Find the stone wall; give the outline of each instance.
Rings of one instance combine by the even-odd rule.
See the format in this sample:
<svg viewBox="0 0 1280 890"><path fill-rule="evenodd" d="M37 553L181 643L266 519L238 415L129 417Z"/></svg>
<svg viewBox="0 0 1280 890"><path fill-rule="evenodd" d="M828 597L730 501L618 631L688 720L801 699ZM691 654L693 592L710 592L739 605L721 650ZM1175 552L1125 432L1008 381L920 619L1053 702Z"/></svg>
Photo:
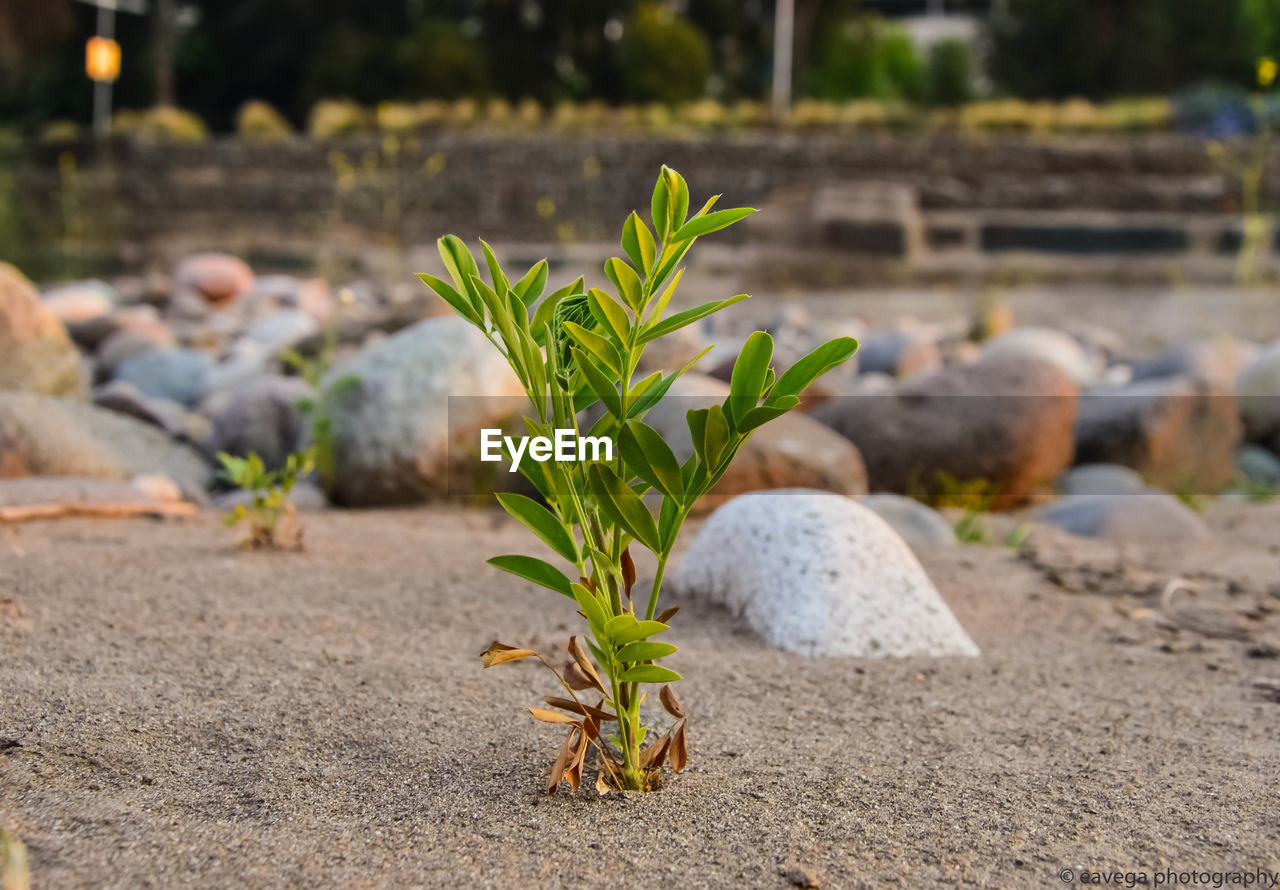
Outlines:
<svg viewBox="0 0 1280 890"><path fill-rule="evenodd" d="M314 254L320 245L419 244L447 231L509 242L611 241L627 211L645 206L660 163L682 170L698 196L722 191L731 202L765 206L791 191L870 183L902 187L920 220L919 240L924 252L1159 255L1231 253L1238 201L1234 182L1214 169L1200 140L1174 135L1039 138L1025 135L755 133L681 138L538 135L523 138L455 130L433 136L323 143L250 144L227 138L196 145L152 145L125 141L36 151L9 161L20 200L44 214L46 229L66 205L67 171L73 169L82 229L131 264L192 247L220 247L277 256ZM880 230L877 243L908 259L910 238ZM846 232L834 234L829 249L859 251Z"/></svg>

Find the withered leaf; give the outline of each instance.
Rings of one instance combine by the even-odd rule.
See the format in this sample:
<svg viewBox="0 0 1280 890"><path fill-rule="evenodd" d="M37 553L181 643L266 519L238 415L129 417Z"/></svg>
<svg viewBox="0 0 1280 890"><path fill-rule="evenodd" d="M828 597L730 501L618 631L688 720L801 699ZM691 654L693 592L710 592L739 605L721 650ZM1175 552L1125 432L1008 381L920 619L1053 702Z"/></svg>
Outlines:
<svg viewBox="0 0 1280 890"><path fill-rule="evenodd" d="M576 636L571 636L568 646L568 650L584 676L591 681L591 685L603 694L608 694L596 670L579 643Z"/></svg>
<svg viewBox="0 0 1280 890"><path fill-rule="evenodd" d="M661 623L669 623L669 620L681 609L681 605L676 605L665 610L658 616L657 620Z"/></svg>
<svg viewBox="0 0 1280 890"><path fill-rule="evenodd" d="M537 653L532 650L514 647L495 641L482 653L483 668L487 668L505 663L530 657L536 657Z"/></svg>
<svg viewBox="0 0 1280 890"><path fill-rule="evenodd" d="M589 716L598 721L611 721L617 719L615 715L597 706L586 705L573 700L552 696L546 696L546 703L551 706L557 708L584 716Z"/></svg>
<svg viewBox="0 0 1280 890"><path fill-rule="evenodd" d="M687 722L682 720L672 737L670 749L670 760L673 770L678 773L682 771L687 761L686 734Z"/></svg>
<svg viewBox="0 0 1280 890"><path fill-rule="evenodd" d="M671 686L669 684L663 686L660 692L660 701L665 710L674 717L681 719L686 716Z"/></svg>
<svg viewBox="0 0 1280 890"><path fill-rule="evenodd" d="M567 724L579 725L579 721L573 718L555 711L539 708L532 707L527 709L534 717L540 721L548 723Z"/></svg>
<svg viewBox="0 0 1280 890"><path fill-rule="evenodd" d="M664 735L651 744L645 747L640 753L641 766L647 769L659 769L665 760L671 740L671 733L669 729Z"/></svg>
<svg viewBox="0 0 1280 890"><path fill-rule="evenodd" d="M571 757L574 747L575 734L581 731L579 727L575 726L570 731L560 749L557 759L552 768L546 791L546 795L554 795L557 791Z"/></svg>
<svg viewBox="0 0 1280 890"><path fill-rule="evenodd" d="M568 686L575 691L596 688L596 683L591 678L584 674L575 661L570 661L566 662L563 672L564 679Z"/></svg>
<svg viewBox="0 0 1280 890"><path fill-rule="evenodd" d="M580 576L580 584L594 594L596 591L596 583L594 579L583 576Z"/></svg>
<svg viewBox="0 0 1280 890"><path fill-rule="evenodd" d="M627 547L623 551L621 559L621 566L624 584L627 596L630 598L632 589L636 580L636 572L634 563Z"/></svg>

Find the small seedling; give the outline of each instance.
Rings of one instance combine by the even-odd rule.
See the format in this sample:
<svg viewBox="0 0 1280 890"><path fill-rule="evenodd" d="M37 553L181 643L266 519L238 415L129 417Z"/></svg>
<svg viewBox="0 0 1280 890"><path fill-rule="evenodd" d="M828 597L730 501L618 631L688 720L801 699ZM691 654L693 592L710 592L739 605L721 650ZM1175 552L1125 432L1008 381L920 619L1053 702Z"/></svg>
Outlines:
<svg viewBox="0 0 1280 890"><path fill-rule="evenodd" d="M302 530L296 520L294 508L288 499L298 480L314 468L313 450L309 450L289 456L284 467L275 471L267 471L260 457L254 452L244 459L220 452L217 456L224 468L224 475L230 482L251 495L250 503L236 505L223 519L228 528L244 522L248 524L249 534L244 543L253 549L302 550Z"/></svg>
<svg viewBox="0 0 1280 890"><path fill-rule="evenodd" d="M557 429L580 436L578 425L587 408L602 403L602 412L588 434L617 442L610 459L520 463L519 470L541 494L541 500L511 493L496 495L503 508L538 537L572 572L527 554L496 556L490 564L566 596L583 617L589 637L568 640L569 662L559 671L537 651L495 643L482 655L485 668L534 656L555 674L566 696L548 696L545 708L530 708L535 719L568 727L546 789L551 795L564 780L576 791L590 750L596 750L600 789L655 790L665 761L678 773L687 761L686 716L670 686L681 674L658 663L677 651L676 645L655 640L679 607L658 611L664 572L683 523L693 506L724 475L735 455L758 427L798 406L801 393L815 380L850 357L858 346L850 337L827 342L779 375L770 365L774 345L767 332L752 333L737 357L725 402L686 412L694 452L684 463L644 417L701 355L679 370L635 378L646 345L747 298L745 294L666 314L682 274L679 267L697 238L724 229L753 212L749 207L714 211L715 197L690 217L688 188L678 173L663 166L650 202L652 228L633 212L621 232L624 257L609 258L604 269L614 292L586 286L582 278L544 297L549 265L542 260L514 283L507 277L490 247L481 242L490 278L486 283L469 248L455 236L442 237L438 245L451 282L426 274L418 276L501 352L521 382L533 411L525 420L529 437L552 437ZM651 686L660 686L659 701L675 722L661 735L642 724L640 708ZM654 554L657 569L646 597L638 590L632 545ZM660 505L656 517L646 504L647 493ZM604 735L604 724L615 724L616 732Z"/></svg>

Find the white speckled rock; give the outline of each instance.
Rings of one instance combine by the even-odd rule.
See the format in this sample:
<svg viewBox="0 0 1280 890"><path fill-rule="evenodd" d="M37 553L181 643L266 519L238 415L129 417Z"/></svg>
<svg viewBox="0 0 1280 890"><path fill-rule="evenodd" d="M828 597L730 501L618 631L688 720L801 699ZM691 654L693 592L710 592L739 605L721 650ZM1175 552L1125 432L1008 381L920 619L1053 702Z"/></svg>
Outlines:
<svg viewBox="0 0 1280 890"><path fill-rule="evenodd" d="M874 657L979 655L978 649L954 617L906 543L884 520L852 499L823 492L795 489L739 496L712 513L686 553L671 583L675 592L724 604L770 643L800 654Z"/></svg>

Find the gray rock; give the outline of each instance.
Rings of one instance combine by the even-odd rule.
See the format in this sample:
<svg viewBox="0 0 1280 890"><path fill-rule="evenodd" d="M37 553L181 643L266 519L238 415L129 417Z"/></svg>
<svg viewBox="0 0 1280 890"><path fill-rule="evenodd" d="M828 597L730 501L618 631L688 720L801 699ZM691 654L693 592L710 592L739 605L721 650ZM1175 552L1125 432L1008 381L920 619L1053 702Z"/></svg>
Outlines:
<svg viewBox="0 0 1280 890"><path fill-rule="evenodd" d="M1280 340L1268 347L1240 372L1237 378L1236 387L1247 438L1253 442L1266 442L1271 440L1280 446Z"/></svg>
<svg viewBox="0 0 1280 890"><path fill-rule="evenodd" d="M743 495L722 506L708 518L673 576L672 587L679 593L723 604L772 644L800 654L862 657L978 655L977 647L955 619L905 541L879 516L853 499L821 492L791 490Z"/></svg>
<svg viewBox="0 0 1280 890"><path fill-rule="evenodd" d="M326 509L329 505L324 492L317 486L305 481L299 481L291 492L288 500L299 512L313 512ZM249 505L253 499L252 493L241 490L222 492L211 500L211 508L221 511L228 511L240 505Z"/></svg>
<svg viewBox="0 0 1280 890"><path fill-rule="evenodd" d="M906 378L938 370L942 365L942 357L936 336L924 330L869 333L860 343L857 356L859 373L885 374L897 378Z"/></svg>
<svg viewBox="0 0 1280 890"><path fill-rule="evenodd" d="M185 406L193 406L200 398L212 367L210 359L202 353L186 349L157 349L144 352L124 360L117 366L114 378L133 384L146 395L168 399Z"/></svg>
<svg viewBox="0 0 1280 890"><path fill-rule="evenodd" d="M188 497L200 494L209 478L209 467L195 450L176 442L152 425L95 406L23 393L0 393L0 477L53 476L129 479L139 475L160 474L174 480Z"/></svg>
<svg viewBox="0 0 1280 890"><path fill-rule="evenodd" d="M1134 363L1132 377L1134 382L1156 378L1186 376L1221 384L1234 388L1234 382L1241 369L1256 356L1256 347L1238 340L1223 337L1212 339L1192 339L1175 344L1156 357Z"/></svg>
<svg viewBox="0 0 1280 890"><path fill-rule="evenodd" d="M1036 359L1054 364L1079 384L1084 384L1096 381L1102 369L1097 362L1090 359L1076 339L1063 332L1047 328L1028 327L1015 329L984 342L982 352L984 358L1009 357L1020 357Z"/></svg>
<svg viewBox="0 0 1280 890"><path fill-rule="evenodd" d="M1035 519L1078 536L1119 541L1179 541L1208 539L1212 535L1202 518L1171 495L1149 489L1146 493L1118 495L1078 495L1070 496L1036 511Z"/></svg>
<svg viewBox="0 0 1280 890"><path fill-rule="evenodd" d="M30 477L15 479L0 479L0 507L46 504L117 503L125 502L164 503L179 499L170 495L158 496L152 481L161 477L137 477L133 480L120 480L62 477Z"/></svg>
<svg viewBox="0 0 1280 890"><path fill-rule="evenodd" d="M1053 364L1023 358L987 359L976 364L951 368L899 384L891 393L837 397L817 406L809 415L850 438L865 460L871 490L901 493L943 492L947 477L959 483L983 482L996 497L996 508L1015 507L1047 488L1072 461L1072 435L1079 393L1075 382Z"/></svg>
<svg viewBox="0 0 1280 890"><path fill-rule="evenodd" d="M1081 464L1070 469L1059 478L1057 488L1059 493L1065 495L1115 495L1140 493L1146 490L1147 486L1140 474L1128 467L1112 464Z"/></svg>
<svg viewBox="0 0 1280 890"><path fill-rule="evenodd" d="M1150 483L1169 490L1209 493L1220 491L1234 476L1233 456L1242 431L1235 393L1226 385L1184 377L1153 378L1126 385L1099 385L1081 395L1075 431L1076 460L1085 463L1111 463L1131 467Z"/></svg>
<svg viewBox="0 0 1280 890"><path fill-rule="evenodd" d="M480 428L498 426L527 407L521 385L507 364L481 333L457 316L422 321L366 349L327 375L322 396L328 401L334 442L335 476L330 496L342 505L375 505L413 502L446 495L472 493L487 475L506 474L504 465L478 462Z"/></svg>
<svg viewBox="0 0 1280 890"><path fill-rule="evenodd" d="M270 470L283 467L288 456L305 448L309 439L309 425L299 409L300 401L313 397L313 390L298 377L272 376L260 377L243 387L226 393L226 398L217 401L218 410L212 416L212 433L205 446L210 455L223 451L238 457L256 453Z"/></svg>
<svg viewBox="0 0 1280 890"><path fill-rule="evenodd" d="M1280 486L1280 457L1267 449L1254 445L1245 445L1236 453L1236 466L1239 473L1251 483L1261 486Z"/></svg>
<svg viewBox="0 0 1280 890"><path fill-rule="evenodd" d="M195 443L201 442L208 438L211 428L208 421L175 402L165 399L147 396L136 387L122 380L115 380L96 390L93 399L97 406L138 419L158 427L175 439Z"/></svg>
<svg viewBox="0 0 1280 890"><path fill-rule="evenodd" d="M858 499L858 503L874 512L884 520L911 545L929 547L955 545L959 543L952 525L943 515L917 500L894 494L882 493L865 496Z"/></svg>
<svg viewBox="0 0 1280 890"><path fill-rule="evenodd" d="M73 340L87 348L92 348L116 330L117 325L113 317L117 296L110 286L100 281L86 281L67 285L45 292L41 297L42 303L63 322Z"/></svg>
<svg viewBox="0 0 1280 890"><path fill-rule="evenodd" d="M247 339L260 344L270 352L276 353L290 347L294 347L319 331L319 325L313 317L300 309L282 309L265 316L251 324L245 331L243 336Z"/></svg>
<svg viewBox="0 0 1280 890"><path fill-rule="evenodd" d="M80 354L71 341L62 323L50 309L42 304L34 287L16 268L0 262L0 390L26 391L44 395L83 398L87 395L87 380L81 366Z"/></svg>

